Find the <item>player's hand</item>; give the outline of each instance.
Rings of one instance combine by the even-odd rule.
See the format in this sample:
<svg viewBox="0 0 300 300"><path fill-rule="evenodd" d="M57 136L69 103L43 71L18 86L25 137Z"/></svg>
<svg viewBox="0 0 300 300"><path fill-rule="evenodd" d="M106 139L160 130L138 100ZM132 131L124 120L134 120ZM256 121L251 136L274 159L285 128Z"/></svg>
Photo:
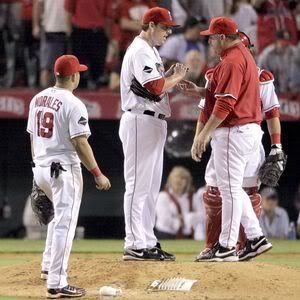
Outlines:
<svg viewBox="0 0 300 300"><path fill-rule="evenodd" d="M192 147L193 151L194 158L193 159L197 161L201 161L202 157L202 154L206 151L207 147L208 142L209 144L210 139L210 135L209 135L204 131L202 131L195 139ZM194 150L193 148L194 146Z"/></svg>
<svg viewBox="0 0 300 300"><path fill-rule="evenodd" d="M198 97L202 94L200 92L201 88L199 87L194 83L190 81L186 80L181 80L176 86L177 89L184 94L188 95L189 96Z"/></svg>
<svg viewBox="0 0 300 300"><path fill-rule="evenodd" d="M169 76L173 75L175 66L175 64L172 64L170 68L165 72L165 77L169 77Z"/></svg>
<svg viewBox="0 0 300 300"><path fill-rule="evenodd" d="M174 67L174 74L178 75L183 79L185 76L188 70L188 69L185 65L178 63L176 63Z"/></svg>
<svg viewBox="0 0 300 300"><path fill-rule="evenodd" d="M96 188L100 190L106 190L110 189L111 185L111 184L108 178L102 174L102 175L98 177L94 177L96 184Z"/></svg>
<svg viewBox="0 0 300 300"><path fill-rule="evenodd" d="M40 26L35 25L34 27L33 25L32 31L32 35L35 39L39 39L40 37L41 32L40 27Z"/></svg>
<svg viewBox="0 0 300 300"><path fill-rule="evenodd" d="M193 160L197 162L200 162L201 160L200 156L199 158L196 148L197 150L196 145L195 140L194 140L191 150L191 155Z"/></svg>

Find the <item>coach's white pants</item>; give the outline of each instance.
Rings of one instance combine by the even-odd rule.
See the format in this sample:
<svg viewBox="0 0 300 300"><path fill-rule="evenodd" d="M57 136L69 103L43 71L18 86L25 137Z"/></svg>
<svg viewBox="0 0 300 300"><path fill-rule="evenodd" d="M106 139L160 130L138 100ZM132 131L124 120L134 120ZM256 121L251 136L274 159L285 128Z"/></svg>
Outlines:
<svg viewBox="0 0 300 300"><path fill-rule="evenodd" d="M46 194L52 201L54 206L54 219L48 225L47 237L46 241L45 250L43 254L42 270L49 271L47 283L47 288L61 288L67 285L67 268L78 218L82 195L82 185L83 187L81 168L79 164L77 165L63 165L65 172L61 172L58 178L50 178L50 167L43 167L37 166L33 168L34 178L37 184Z"/></svg>
<svg viewBox="0 0 300 300"><path fill-rule="evenodd" d="M163 154L167 131L167 122L151 116L129 112L125 112L122 117L120 123L119 135L122 142L124 155L124 169L125 187L124 204L125 226L126 235L125 240L125 248L141 249L142 248L152 248L157 242L154 232L155 218L155 206L160 188L162 176L163 164Z"/></svg>
<svg viewBox="0 0 300 300"><path fill-rule="evenodd" d="M247 165L250 161L253 153L259 153L259 149L262 136L262 132L260 126L256 124L247 124L245 125L237 126L230 128L220 128L216 129L212 136L214 147L213 153L214 157L217 185L220 191L222 199L222 230L220 236L219 241L222 246L230 248L235 246L237 242L239 233L240 223L243 225L247 238L252 239L263 235L257 218L252 207L250 199L242 188L245 171Z"/></svg>
<svg viewBox="0 0 300 300"><path fill-rule="evenodd" d="M259 186L260 182L258 176L259 170L263 163L265 159L265 153L264 148L261 142L258 151L252 153L252 155L248 162L247 162L244 174L243 181L243 187L252 187ZM217 183L215 167L214 156L214 143L215 142L211 141L211 149L212 147L211 155L207 164L205 174L205 183L209 186L217 187Z"/></svg>

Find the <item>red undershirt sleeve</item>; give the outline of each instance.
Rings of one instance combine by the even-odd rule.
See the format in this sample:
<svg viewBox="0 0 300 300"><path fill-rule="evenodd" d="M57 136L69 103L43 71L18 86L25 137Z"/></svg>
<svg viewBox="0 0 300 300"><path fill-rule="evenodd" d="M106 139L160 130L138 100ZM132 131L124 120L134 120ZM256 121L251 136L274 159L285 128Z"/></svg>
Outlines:
<svg viewBox="0 0 300 300"><path fill-rule="evenodd" d="M147 90L151 93L155 95L159 95L163 93L162 92L165 82L165 79L163 78L162 78L148 82L144 85Z"/></svg>
<svg viewBox="0 0 300 300"><path fill-rule="evenodd" d="M235 102L236 104L236 99L233 98L229 96L225 96L227 97L216 97L216 100L214 108L212 114L216 116L218 118L224 120L228 115L234 108Z"/></svg>
<svg viewBox="0 0 300 300"><path fill-rule="evenodd" d="M280 108L276 107L271 110L266 112L265 115L266 120L271 119L275 117L278 117L279 119L280 115L279 109Z"/></svg>

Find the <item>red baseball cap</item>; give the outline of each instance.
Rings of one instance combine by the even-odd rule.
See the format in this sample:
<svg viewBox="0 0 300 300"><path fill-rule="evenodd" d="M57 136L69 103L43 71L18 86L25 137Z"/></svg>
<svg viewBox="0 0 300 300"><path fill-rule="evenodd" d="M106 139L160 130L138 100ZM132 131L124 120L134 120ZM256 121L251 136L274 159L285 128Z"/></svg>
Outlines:
<svg viewBox="0 0 300 300"><path fill-rule="evenodd" d="M55 75L66 76L70 76L77 72L86 71L88 68L85 64L80 64L78 59L76 56L72 55L62 55L56 59L54 67L54 71Z"/></svg>
<svg viewBox="0 0 300 300"><path fill-rule="evenodd" d="M237 34L238 32L237 24L230 18L226 17L216 17L211 20L209 27L209 29L204 31L201 31L200 34L201 35L207 36L217 34L223 34L227 35L232 34Z"/></svg>
<svg viewBox="0 0 300 300"><path fill-rule="evenodd" d="M177 27L181 26L177 24L173 21L170 11L164 8L158 7L154 7L145 12L145 13L142 20L143 24L150 24L148 23L153 22L156 24L160 23L161 24L172 27Z"/></svg>

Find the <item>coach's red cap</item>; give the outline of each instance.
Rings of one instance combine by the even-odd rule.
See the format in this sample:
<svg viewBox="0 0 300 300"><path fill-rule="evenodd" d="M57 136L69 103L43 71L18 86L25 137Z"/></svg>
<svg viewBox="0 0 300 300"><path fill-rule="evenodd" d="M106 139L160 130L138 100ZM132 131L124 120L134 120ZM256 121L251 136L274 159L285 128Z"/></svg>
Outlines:
<svg viewBox="0 0 300 300"><path fill-rule="evenodd" d="M66 76L70 76L77 72L85 71L89 68L85 65L84 64L80 64L78 59L76 56L72 55L63 55L59 57L58 57L56 61L55 62L54 71L55 75Z"/></svg>
<svg viewBox="0 0 300 300"><path fill-rule="evenodd" d="M227 35L232 34L237 34L238 32L237 24L230 18L226 17L216 17L211 20L208 30L202 31L201 30L200 35L205 35L205 36L217 34L223 34Z"/></svg>
<svg viewBox="0 0 300 300"><path fill-rule="evenodd" d="M164 8L158 7L154 7L145 12L145 13L142 20L143 24L147 24L151 22L153 22L156 24L160 23L161 24L172 27L176 27L180 26L173 21L172 18L170 11Z"/></svg>

